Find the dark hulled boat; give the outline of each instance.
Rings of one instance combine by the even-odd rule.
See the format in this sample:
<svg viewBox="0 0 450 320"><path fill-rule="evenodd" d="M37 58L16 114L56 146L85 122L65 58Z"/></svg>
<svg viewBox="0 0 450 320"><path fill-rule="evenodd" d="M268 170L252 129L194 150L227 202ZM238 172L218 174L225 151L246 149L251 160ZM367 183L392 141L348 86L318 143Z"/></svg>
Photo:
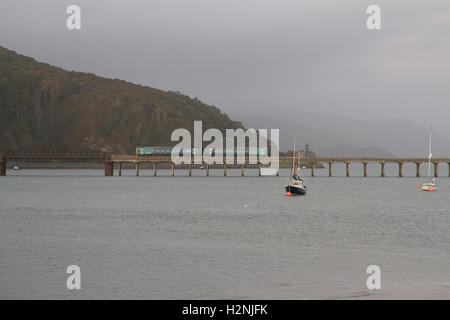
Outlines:
<svg viewBox="0 0 450 320"><path fill-rule="evenodd" d="M306 187L303 182L303 180L294 175L287 186L285 188L287 194L290 193L293 195L305 195L306 193Z"/></svg>
<svg viewBox="0 0 450 320"><path fill-rule="evenodd" d="M288 196L297 195L305 195L306 193L306 187L304 184L303 180L299 177L298 178L296 168L296 164L295 141L295 136L294 134L293 155L292 162L292 166L290 174L290 178L288 184L285 188L287 197Z"/></svg>

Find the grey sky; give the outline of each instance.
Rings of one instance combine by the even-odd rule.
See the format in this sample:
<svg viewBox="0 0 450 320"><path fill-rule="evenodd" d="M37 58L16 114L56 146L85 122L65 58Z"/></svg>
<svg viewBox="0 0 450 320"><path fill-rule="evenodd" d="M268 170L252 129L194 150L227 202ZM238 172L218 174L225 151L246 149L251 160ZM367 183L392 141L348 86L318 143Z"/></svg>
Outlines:
<svg viewBox="0 0 450 320"><path fill-rule="evenodd" d="M55 0L0 0L0 45L45 62L71 70L90 72L109 77L118 78L167 90L177 90L219 107L229 114L252 113L285 113L289 110L299 110L295 117L301 117L300 109L322 113L328 112L362 118L406 118L424 126L433 125L439 133L450 138L450 0L370 0L323 1L253 0ZM82 8L82 31L70 31L65 28L66 6L76 4ZM366 7L371 4L378 4L382 11L382 31L369 31L366 27Z"/></svg>

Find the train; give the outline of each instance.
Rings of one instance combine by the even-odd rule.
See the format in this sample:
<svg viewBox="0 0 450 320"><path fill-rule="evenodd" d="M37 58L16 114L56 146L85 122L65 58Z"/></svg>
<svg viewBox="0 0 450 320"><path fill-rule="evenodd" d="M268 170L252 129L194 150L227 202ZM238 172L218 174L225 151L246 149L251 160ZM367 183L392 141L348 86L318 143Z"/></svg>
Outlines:
<svg viewBox="0 0 450 320"><path fill-rule="evenodd" d="M251 148L228 150L226 149L221 152L215 151L212 149L204 148L203 150L196 148L184 148L180 151L180 155L188 154L193 155L203 154L216 155L238 155L244 155L248 156L250 155L267 156L267 148ZM172 155L172 147L153 147L136 147L136 156L163 155Z"/></svg>

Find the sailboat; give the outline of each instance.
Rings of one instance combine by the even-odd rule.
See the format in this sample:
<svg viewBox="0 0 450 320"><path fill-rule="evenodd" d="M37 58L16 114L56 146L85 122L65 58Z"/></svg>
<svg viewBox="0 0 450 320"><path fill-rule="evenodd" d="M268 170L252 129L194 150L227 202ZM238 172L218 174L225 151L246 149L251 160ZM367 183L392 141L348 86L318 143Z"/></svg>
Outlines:
<svg viewBox="0 0 450 320"><path fill-rule="evenodd" d="M305 195L306 193L306 187L304 184L303 180L297 175L296 162L295 141L295 134L294 137L293 150L292 167L289 176L289 180L288 184L285 188L286 192L286 196L299 195Z"/></svg>
<svg viewBox="0 0 450 320"><path fill-rule="evenodd" d="M432 150L432 128L430 127L429 147L428 168L428 176L426 181L422 186L422 191L427 191L432 192L436 191L436 183L435 179L432 179L431 176L431 170Z"/></svg>

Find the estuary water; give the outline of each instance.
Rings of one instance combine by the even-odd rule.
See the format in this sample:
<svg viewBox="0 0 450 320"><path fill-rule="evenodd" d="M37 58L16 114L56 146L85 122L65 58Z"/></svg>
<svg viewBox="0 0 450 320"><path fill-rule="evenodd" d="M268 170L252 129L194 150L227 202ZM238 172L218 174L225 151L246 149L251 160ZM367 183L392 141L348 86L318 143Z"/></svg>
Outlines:
<svg viewBox="0 0 450 320"><path fill-rule="evenodd" d="M223 170L213 169L208 178L203 171L193 170L194 177L186 177L187 170L176 170L175 177L170 177L170 170L159 170L156 178L151 170L141 170L139 178L133 170L124 170L122 177L103 177L103 170L34 170L8 171L6 177L0 177L0 299L87 299L91 298L110 299L343 299L450 298L450 177L438 178L439 190L433 193L420 192L416 187L425 179L413 177L416 167L404 166L404 178L393 177L379 178L379 167L369 165L369 178L361 177L361 166L352 166L350 178L343 177L344 167L333 166L335 177L329 178L327 169L316 170L317 177L308 177L309 171L304 171L308 194L303 197L285 197L283 190L289 170L281 170L281 177L257 177L257 170L246 169L246 177L240 177L240 169L228 169L228 176L223 178ZM81 270L81 290L67 290L66 285L68 265L78 265ZM378 265L381 270L381 290L369 290L366 286L368 265ZM397 175L396 166L387 167L387 175ZM448 177L447 168L443 166L439 173Z"/></svg>

